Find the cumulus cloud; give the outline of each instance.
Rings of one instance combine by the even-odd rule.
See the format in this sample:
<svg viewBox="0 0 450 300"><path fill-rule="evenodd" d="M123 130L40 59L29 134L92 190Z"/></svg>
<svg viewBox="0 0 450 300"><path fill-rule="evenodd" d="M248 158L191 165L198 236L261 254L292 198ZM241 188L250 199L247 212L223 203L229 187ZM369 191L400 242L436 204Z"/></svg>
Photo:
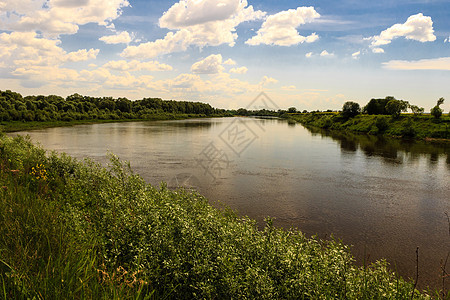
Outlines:
<svg viewBox="0 0 450 300"><path fill-rule="evenodd" d="M14 32L10 33L0 33L0 56L6 63L7 61L9 67L13 68L18 65L23 66L41 65L42 66L53 66L60 65L67 62L75 62L84 61L96 58L100 50L98 49L81 49L77 51L68 53L59 47L60 41L42 38L38 38L36 32Z"/></svg>
<svg viewBox="0 0 450 300"><path fill-rule="evenodd" d="M237 38L236 27L243 22L260 19L264 17L266 13L259 11L255 11L251 5L249 6L247 0L205 0L201 1L195 0L182 0L173 5L159 20L159 24L161 28L167 28L174 31L167 33L165 37L152 42L141 43L139 46L129 46L122 52L121 56L129 58L152 58L160 55L187 50L189 46L196 46L201 48L207 46L215 46L226 44L233 47Z"/></svg>
<svg viewBox="0 0 450 300"><path fill-rule="evenodd" d="M246 44L253 45L257 45L264 44L268 45L287 46L297 45L297 44L306 42L311 43L315 41L319 38L316 32L306 37L299 34L297 28L301 25L312 22L315 19L320 17L320 14L316 12L313 7L299 7L296 9L291 9L269 16L262 25L255 36L245 42Z"/></svg>
<svg viewBox="0 0 450 300"><path fill-rule="evenodd" d="M128 61L122 60L118 60L116 61L110 61L103 65L104 68L119 71L139 71L143 70L150 71L169 71L173 69L172 66L154 61L145 62L141 62L137 60Z"/></svg>
<svg viewBox="0 0 450 300"><path fill-rule="evenodd" d="M373 48L372 51L374 53L384 53L385 52L384 49L380 48L376 47L378 48Z"/></svg>
<svg viewBox="0 0 450 300"><path fill-rule="evenodd" d="M248 67L247 69L244 65L243 67L229 69L231 70L229 71L230 73L241 74L246 74L248 70Z"/></svg>
<svg viewBox="0 0 450 300"><path fill-rule="evenodd" d="M128 46L121 54L122 57L131 58L139 58L144 59L149 58L153 58L159 55L166 54L174 52L180 52L185 51L189 47L192 36L191 32L187 30L182 30L175 33L170 32L166 35L164 39L159 39L154 42L141 43L140 45L136 46Z"/></svg>
<svg viewBox="0 0 450 300"><path fill-rule="evenodd" d="M85 61L95 59L99 53L99 49L82 49L72 52L67 52L59 46L60 40L52 40L43 38L39 38L35 32L14 32L10 33L0 33L0 59L3 63L2 67L9 70L1 75L13 76L21 80L22 86L37 87L47 84L55 85L62 84L66 85L78 82L79 78L78 73L74 70L63 67L64 63Z"/></svg>
<svg viewBox="0 0 450 300"><path fill-rule="evenodd" d="M450 41L450 35L448 38L444 39L444 43L449 43Z"/></svg>
<svg viewBox="0 0 450 300"><path fill-rule="evenodd" d="M305 57L309 58L312 57L313 53L314 52L309 52L305 54Z"/></svg>
<svg viewBox="0 0 450 300"><path fill-rule="evenodd" d="M45 82L43 83L52 82L75 82L79 80L79 74L74 70L66 68L61 68L57 66L41 66L37 65L35 66L19 67L12 72L12 75L28 80L32 80L36 82Z"/></svg>
<svg viewBox="0 0 450 300"><path fill-rule="evenodd" d="M127 44L131 42L132 40L131 36L130 35L127 31L121 31L123 32L118 32L118 33L114 35L104 36L100 38L99 39L99 40L104 42L107 44L118 44L122 43Z"/></svg>
<svg viewBox="0 0 450 300"><path fill-rule="evenodd" d="M159 20L160 27L171 29L177 29L202 24L213 21L225 20L231 17L239 9L240 1L229 1L225 0L207 1L183 0L177 3L176 3L166 12L163 15Z"/></svg>
<svg viewBox="0 0 450 300"><path fill-rule="evenodd" d="M277 83L279 81L271 77L265 76L261 79L260 86L264 87L265 86L271 84Z"/></svg>
<svg viewBox="0 0 450 300"><path fill-rule="evenodd" d="M443 58L428 59L424 59L415 61L397 60L392 60L383 64L383 67L387 69L398 70L445 70L450 71L450 57L441 57Z"/></svg>
<svg viewBox="0 0 450 300"><path fill-rule="evenodd" d="M327 50L323 50L320 54L321 57L327 57L334 56L334 55L333 53L329 53Z"/></svg>
<svg viewBox="0 0 450 300"><path fill-rule="evenodd" d="M13 31L41 31L45 37L57 37L61 34L73 34L78 31L79 25L83 25L89 23L96 23L100 25L107 26L115 19L121 15L122 8L129 6L128 0L111 0L107 1L99 0L20 0L16 1L9 1L1 7L0 18L0 28Z"/></svg>
<svg viewBox="0 0 450 300"><path fill-rule="evenodd" d="M297 89L295 85L291 85L289 86L283 86L282 89L288 91L293 91Z"/></svg>
<svg viewBox="0 0 450 300"><path fill-rule="evenodd" d="M371 37L370 40L372 40L371 45L374 49L382 49L378 47L389 44L393 41L392 40L400 37L421 42L431 42L436 40L436 36L434 35L433 24L431 17L425 16L421 13L414 15L410 16L405 23L401 24L396 24L385 30L380 33L379 35Z"/></svg>
<svg viewBox="0 0 450 300"><path fill-rule="evenodd" d="M191 71L196 74L214 74L222 72L224 68L222 65L222 57L220 54L214 55L216 54L212 54L204 59L195 63L191 66Z"/></svg>
<svg viewBox="0 0 450 300"><path fill-rule="evenodd" d="M231 59L227 59L223 64L228 65L236 65L236 62L235 61Z"/></svg>

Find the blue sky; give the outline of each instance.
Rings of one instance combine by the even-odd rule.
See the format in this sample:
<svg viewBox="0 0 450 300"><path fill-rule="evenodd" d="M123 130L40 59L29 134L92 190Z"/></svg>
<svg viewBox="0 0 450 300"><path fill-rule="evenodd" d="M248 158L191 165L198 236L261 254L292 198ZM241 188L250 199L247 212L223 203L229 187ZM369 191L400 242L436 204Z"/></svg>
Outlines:
<svg viewBox="0 0 450 300"><path fill-rule="evenodd" d="M10 89L26 95L37 94L55 94L65 96L75 93L94 96L126 97L133 100L146 97L207 102L216 107L227 108L246 107L261 91L265 91L281 109L294 106L300 109L339 109L345 101L355 101L364 106L373 97L393 96L423 107L428 111L441 96L448 99L443 107L447 112L450 108L450 2L441 0L362 1L350 0L341 1L319 0L312 1L192 0L175 1L91 0L8 0L0 2L0 90Z"/></svg>

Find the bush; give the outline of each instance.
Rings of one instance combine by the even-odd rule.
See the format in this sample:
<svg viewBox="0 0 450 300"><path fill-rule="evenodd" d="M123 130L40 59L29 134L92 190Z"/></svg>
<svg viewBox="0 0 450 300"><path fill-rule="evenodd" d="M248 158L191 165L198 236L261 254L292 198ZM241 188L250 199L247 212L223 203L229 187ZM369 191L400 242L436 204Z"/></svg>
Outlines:
<svg viewBox="0 0 450 300"><path fill-rule="evenodd" d="M440 107L441 103L442 105L444 101L444 98L441 97L437 102L437 105L433 107L430 111L431 115L432 115L437 119L439 119L442 115L443 111Z"/></svg>
<svg viewBox="0 0 450 300"><path fill-rule="evenodd" d="M378 129L379 132L384 132L389 126L387 118L383 116L381 116L376 118L375 125Z"/></svg>

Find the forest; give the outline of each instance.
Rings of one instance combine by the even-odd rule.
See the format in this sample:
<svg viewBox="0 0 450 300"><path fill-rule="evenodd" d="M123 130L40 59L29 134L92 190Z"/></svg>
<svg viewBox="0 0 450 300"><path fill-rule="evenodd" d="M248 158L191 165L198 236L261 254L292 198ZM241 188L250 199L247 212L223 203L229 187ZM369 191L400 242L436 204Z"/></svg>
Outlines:
<svg viewBox="0 0 450 300"><path fill-rule="evenodd" d="M211 116L225 113L224 109L216 109L205 103L186 101L163 100L159 98L145 98L133 101L126 98L98 97L83 96L77 93L64 98L60 96L53 95L45 96L41 95L35 96L23 96L19 93L8 90L4 91L0 91L0 121L37 121L41 122L56 121L93 120L145 119L152 119L155 115L168 113L173 114L181 114Z"/></svg>

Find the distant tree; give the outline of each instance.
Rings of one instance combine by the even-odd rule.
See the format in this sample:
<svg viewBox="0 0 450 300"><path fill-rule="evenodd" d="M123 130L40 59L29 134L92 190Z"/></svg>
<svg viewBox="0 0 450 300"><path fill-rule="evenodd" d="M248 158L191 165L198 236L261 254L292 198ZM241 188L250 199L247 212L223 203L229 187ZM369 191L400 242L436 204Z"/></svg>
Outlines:
<svg viewBox="0 0 450 300"><path fill-rule="evenodd" d="M248 113L247 109L241 108L240 107L237 111L237 115L244 116L245 116L249 115L249 111Z"/></svg>
<svg viewBox="0 0 450 300"><path fill-rule="evenodd" d="M386 98L381 99L371 99L367 105L363 108L363 112L364 112L370 115L383 115L388 114L385 108L387 103L392 100L395 100L395 98L391 96L387 96Z"/></svg>
<svg viewBox="0 0 450 300"><path fill-rule="evenodd" d="M424 110L425 109L421 107L419 108L418 106L414 105L409 105L409 107L414 115L419 115L423 114Z"/></svg>
<svg viewBox="0 0 450 300"><path fill-rule="evenodd" d="M437 105L432 108L430 112L431 112L431 116L432 115L437 119L439 119L442 115L443 111L440 107L441 104L443 104L445 99L442 97L437 101Z"/></svg>
<svg viewBox="0 0 450 300"><path fill-rule="evenodd" d="M288 107L288 113L296 113L297 111L298 110L294 107L290 107L289 109Z"/></svg>
<svg viewBox="0 0 450 300"><path fill-rule="evenodd" d="M395 118L397 118L401 115L400 114L402 111L406 112L408 107L408 103L407 101L392 99L386 105L385 109L387 113L391 115Z"/></svg>
<svg viewBox="0 0 450 300"><path fill-rule="evenodd" d="M342 115L346 118L351 118L359 114L361 111L360 105L358 103L350 101L347 101L343 106L342 111Z"/></svg>
<svg viewBox="0 0 450 300"><path fill-rule="evenodd" d="M307 110L303 110L302 113L308 113L308 111Z"/></svg>

